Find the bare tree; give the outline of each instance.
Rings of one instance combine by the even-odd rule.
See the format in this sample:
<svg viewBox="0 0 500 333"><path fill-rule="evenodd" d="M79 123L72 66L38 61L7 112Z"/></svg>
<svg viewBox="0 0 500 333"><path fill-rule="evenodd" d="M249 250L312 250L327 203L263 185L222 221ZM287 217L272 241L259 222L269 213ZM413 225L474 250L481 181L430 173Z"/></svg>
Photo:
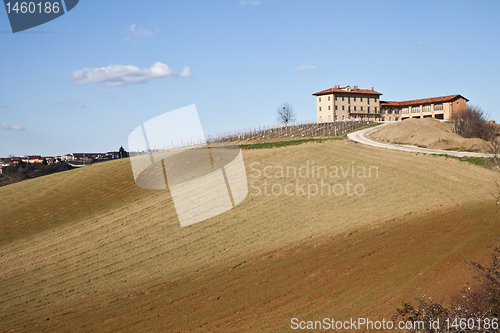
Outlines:
<svg viewBox="0 0 500 333"><path fill-rule="evenodd" d="M278 106L276 110L278 123L279 122L283 124L284 122L287 127L289 122L292 122L296 120L296 116L294 108L287 102L284 102Z"/></svg>
<svg viewBox="0 0 500 333"><path fill-rule="evenodd" d="M500 138L495 132L491 132L489 139L486 142L486 147L488 151L489 152L493 155L493 159L496 165L497 164L498 165L500 158Z"/></svg>

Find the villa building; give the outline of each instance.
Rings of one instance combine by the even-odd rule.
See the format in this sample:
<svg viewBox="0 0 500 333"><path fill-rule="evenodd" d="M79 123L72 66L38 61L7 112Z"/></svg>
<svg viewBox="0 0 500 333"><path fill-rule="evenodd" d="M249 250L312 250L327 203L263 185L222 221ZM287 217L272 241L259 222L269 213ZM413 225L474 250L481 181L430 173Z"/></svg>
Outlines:
<svg viewBox="0 0 500 333"><path fill-rule="evenodd" d="M317 123L336 121L341 120L364 119L373 121L380 120L380 114L379 97L381 93L374 91L373 86L370 90L366 89L358 89L358 86L351 87L347 86L342 88L337 85L332 88L321 91L313 94L317 100Z"/></svg>
<svg viewBox="0 0 500 333"><path fill-rule="evenodd" d="M397 121L399 121L411 118L434 118L442 120L450 120L453 112L460 109L465 108L468 99L460 95L452 95L432 98L404 101L399 102L395 101L380 101L380 93L373 89L360 89L356 86L350 87L351 86L341 87L337 85L332 88L321 91L313 94L316 98L317 108L317 122L319 123L343 120Z"/></svg>

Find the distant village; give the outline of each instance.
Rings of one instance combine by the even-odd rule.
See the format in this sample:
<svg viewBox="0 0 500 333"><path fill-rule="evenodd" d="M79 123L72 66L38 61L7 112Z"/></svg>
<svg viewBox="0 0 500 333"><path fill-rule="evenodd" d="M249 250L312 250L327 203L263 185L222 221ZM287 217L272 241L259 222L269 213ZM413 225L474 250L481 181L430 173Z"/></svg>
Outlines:
<svg viewBox="0 0 500 333"><path fill-rule="evenodd" d="M90 163L96 161L102 161L116 159L129 156L128 152L123 150L104 153L72 153L60 156L49 156L33 155L22 157L16 157L0 158L0 174L2 174L4 169L10 166L17 165L22 163L37 164L43 164L50 165L63 162L71 164L71 162L79 162Z"/></svg>

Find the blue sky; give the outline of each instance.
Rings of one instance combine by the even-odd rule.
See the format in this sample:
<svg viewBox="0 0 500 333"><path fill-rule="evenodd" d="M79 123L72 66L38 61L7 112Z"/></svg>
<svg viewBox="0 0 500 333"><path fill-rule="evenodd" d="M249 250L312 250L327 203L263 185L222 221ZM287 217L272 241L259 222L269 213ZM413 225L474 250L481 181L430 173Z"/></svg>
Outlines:
<svg viewBox="0 0 500 333"><path fill-rule="evenodd" d="M210 134L275 123L275 108L285 100L295 107L299 120L315 119L315 98L310 94L337 85L357 85L361 88L373 87L383 94L382 100L403 100L454 94L461 94L486 111L499 123L500 117L498 99L500 68L498 61L500 50L500 1L287 1L283 0L171 1L82 0L73 10L57 19L26 31L12 34L5 9L0 11L0 156L37 154L58 155L74 152L101 152L126 147L130 131L144 122L163 113L195 103L206 135ZM98 68L105 68L116 77L105 76Z"/></svg>

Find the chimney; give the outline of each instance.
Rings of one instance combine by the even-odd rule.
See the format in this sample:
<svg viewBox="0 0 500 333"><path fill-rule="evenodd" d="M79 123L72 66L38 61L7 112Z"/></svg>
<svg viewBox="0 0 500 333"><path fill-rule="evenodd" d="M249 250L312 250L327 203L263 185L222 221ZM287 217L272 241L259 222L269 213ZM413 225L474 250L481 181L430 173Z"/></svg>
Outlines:
<svg viewBox="0 0 500 333"><path fill-rule="evenodd" d="M354 90L358 90L358 86L354 86L353 89Z"/></svg>
<svg viewBox="0 0 500 333"><path fill-rule="evenodd" d="M374 87L371 87L372 92L374 89Z"/></svg>

